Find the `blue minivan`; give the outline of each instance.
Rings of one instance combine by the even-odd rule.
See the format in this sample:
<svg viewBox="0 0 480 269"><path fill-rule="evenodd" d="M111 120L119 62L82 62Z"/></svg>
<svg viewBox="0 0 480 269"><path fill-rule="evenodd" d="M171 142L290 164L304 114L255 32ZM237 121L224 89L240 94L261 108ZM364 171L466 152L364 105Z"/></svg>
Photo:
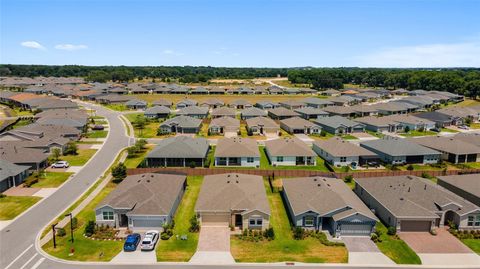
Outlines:
<svg viewBox="0 0 480 269"><path fill-rule="evenodd" d="M141 238L140 234L136 233L134 233L129 235L128 235L124 244L124 248L123 246L124 251L128 252L129 251L135 251L139 243Z"/></svg>

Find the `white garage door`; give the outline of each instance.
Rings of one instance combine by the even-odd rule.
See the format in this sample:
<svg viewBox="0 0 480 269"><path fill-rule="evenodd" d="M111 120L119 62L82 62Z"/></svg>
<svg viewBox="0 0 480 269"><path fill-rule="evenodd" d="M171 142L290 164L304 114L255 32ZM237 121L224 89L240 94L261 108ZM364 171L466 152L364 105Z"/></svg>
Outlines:
<svg viewBox="0 0 480 269"><path fill-rule="evenodd" d="M210 225L215 226L228 226L230 221L230 214L203 214L201 215L202 225L206 226Z"/></svg>
<svg viewBox="0 0 480 269"><path fill-rule="evenodd" d="M340 227L340 234L343 235L370 235L371 231L372 225L368 224L358 223L342 223Z"/></svg>
<svg viewBox="0 0 480 269"><path fill-rule="evenodd" d="M135 228L139 228L158 227L158 228L162 227L164 222L163 219L132 219L132 226Z"/></svg>

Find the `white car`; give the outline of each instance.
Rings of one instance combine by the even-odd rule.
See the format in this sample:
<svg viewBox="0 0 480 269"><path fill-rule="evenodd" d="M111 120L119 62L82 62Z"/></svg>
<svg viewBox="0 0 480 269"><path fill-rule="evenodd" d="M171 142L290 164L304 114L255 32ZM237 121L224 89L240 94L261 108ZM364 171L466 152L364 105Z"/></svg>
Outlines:
<svg viewBox="0 0 480 269"><path fill-rule="evenodd" d="M158 241L159 236L159 232L155 230L150 230L146 232L144 237L141 243L141 245L140 247L142 251L150 250L154 250L155 248L155 246Z"/></svg>
<svg viewBox="0 0 480 269"><path fill-rule="evenodd" d="M54 168L67 168L69 167L69 163L66 161L57 161L59 162L55 162L54 165L53 163L51 167Z"/></svg>

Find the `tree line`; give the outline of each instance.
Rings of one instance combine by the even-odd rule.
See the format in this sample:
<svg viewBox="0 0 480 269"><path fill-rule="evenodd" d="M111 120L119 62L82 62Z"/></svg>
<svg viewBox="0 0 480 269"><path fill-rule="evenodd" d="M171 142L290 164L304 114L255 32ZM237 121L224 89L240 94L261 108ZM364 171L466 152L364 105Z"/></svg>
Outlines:
<svg viewBox="0 0 480 269"><path fill-rule="evenodd" d="M381 87L393 89L403 88L410 90L421 89L429 91L446 91L454 93L463 94L470 97L477 97L480 93L480 69L469 68L461 69L391 69L369 68L313 68L309 69L293 69L288 71L288 78L291 83L300 84L309 84L316 89L326 89L328 88L339 89L343 88L345 84L352 84L370 87Z"/></svg>
<svg viewBox="0 0 480 269"><path fill-rule="evenodd" d="M0 65L0 76L10 76L33 77L41 76L50 77L69 77L73 76L86 78L87 81L102 82L112 81L119 82L127 82L136 79L150 78L168 82L171 80L177 80L181 82L187 83L206 82L212 79L218 78L235 79L250 79L258 77L266 77L287 76L288 68L240 68L220 67L200 66L196 67L192 66L91 66L69 65L60 66L40 65L9 65Z"/></svg>

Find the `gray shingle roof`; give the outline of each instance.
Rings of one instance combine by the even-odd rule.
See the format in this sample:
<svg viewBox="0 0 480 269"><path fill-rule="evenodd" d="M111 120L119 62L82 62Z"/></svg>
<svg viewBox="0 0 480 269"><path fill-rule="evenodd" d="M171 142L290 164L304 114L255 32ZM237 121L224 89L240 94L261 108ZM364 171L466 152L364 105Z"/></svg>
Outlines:
<svg viewBox="0 0 480 269"><path fill-rule="evenodd" d="M306 127L315 127L319 128L317 125L312 122L299 117L292 117L280 121L280 122L290 128L297 129L302 129Z"/></svg>
<svg viewBox="0 0 480 269"><path fill-rule="evenodd" d="M328 126L334 128L338 128L343 126L347 127L351 127L364 126L362 123L359 123L340 116L332 116L330 117L323 117L315 120L315 123L322 125Z"/></svg>
<svg viewBox="0 0 480 269"><path fill-rule="evenodd" d="M373 149L387 154L391 156L405 156L428 155L440 155L441 153L435 150L416 144L405 139L397 138L385 137L380 139L362 142L360 144L361 146L365 146L369 149Z"/></svg>
<svg viewBox="0 0 480 269"><path fill-rule="evenodd" d="M176 116L176 117L168 119L160 124L160 126L169 126L176 125L183 128L198 128L202 125L202 120L190 117L191 116Z"/></svg>
<svg viewBox="0 0 480 269"><path fill-rule="evenodd" d="M229 174L222 174L205 176L203 182L195 208L196 212L230 212L233 210L243 210L247 211L258 210L270 215L270 209L265 190L262 176L231 173Z"/></svg>
<svg viewBox="0 0 480 269"><path fill-rule="evenodd" d="M426 179L413 176L395 176L393 177L385 177L356 179L356 183L362 187L393 214L397 217L416 217L439 218L438 214L439 208L447 205L451 203L458 205L457 210L452 209L461 216L479 208L476 206Z"/></svg>
<svg viewBox="0 0 480 269"><path fill-rule="evenodd" d="M349 208L349 214L359 213L376 221L377 219L369 209L351 190L342 180L334 178L316 177L307 177L303 178L283 179L283 189L288 198L294 214L298 215L308 211L312 211L321 215L325 215L338 210Z"/></svg>
<svg viewBox="0 0 480 269"><path fill-rule="evenodd" d="M167 215L171 212L177 197L185 182L187 176L181 175L147 173L145 174L133 175L127 177L103 200L98 204L97 209L106 206L110 206L114 208L124 208L133 209L126 214L129 215Z"/></svg>
<svg viewBox="0 0 480 269"><path fill-rule="evenodd" d="M249 117L256 116L266 116L267 114L268 113L264 110L260 109L256 107L252 107L244 109L241 112L242 117L247 116L251 116Z"/></svg>
<svg viewBox="0 0 480 269"><path fill-rule="evenodd" d="M312 143L317 146L321 149L333 156L336 157L362 156L376 156L376 154L366 149L344 140L338 137L333 137L327 140L317 140Z"/></svg>
<svg viewBox="0 0 480 269"><path fill-rule="evenodd" d="M152 106L154 107L147 108L144 113L145 115L158 114L170 114L170 108L163 106Z"/></svg>
<svg viewBox="0 0 480 269"><path fill-rule="evenodd" d="M221 117L213 119L212 120L210 123L209 127L215 126L226 127L232 127L239 128L240 126L240 122L238 119L226 116L222 117Z"/></svg>
<svg viewBox="0 0 480 269"><path fill-rule="evenodd" d="M451 153L456 154L480 154L480 147L473 144L468 143L461 140L455 139L455 137L448 137L430 136L428 137L411 138L407 140L412 142L438 151Z"/></svg>
<svg viewBox="0 0 480 269"><path fill-rule="evenodd" d="M207 140L203 138L192 138L184 136L179 136L175 137L167 138L160 141L156 146L147 156L147 158L205 158L208 152L209 148L209 144Z"/></svg>
<svg viewBox="0 0 480 269"><path fill-rule="evenodd" d="M265 146L271 156L313 156L311 157L317 156L310 147L299 139L295 138L280 138L278 139L265 141Z"/></svg>
<svg viewBox="0 0 480 269"><path fill-rule="evenodd" d="M208 107L190 106L178 110L177 115L207 115L209 110Z"/></svg>
<svg viewBox="0 0 480 269"><path fill-rule="evenodd" d="M0 181L17 175L23 172L28 170L30 168L27 166L23 166L17 165L13 163L3 159L0 159Z"/></svg>
<svg viewBox="0 0 480 269"><path fill-rule="evenodd" d="M479 198L480 198L480 174L467 174L463 175L441 176L437 177L439 181L443 181L462 190L475 196Z"/></svg>
<svg viewBox="0 0 480 269"><path fill-rule="evenodd" d="M251 127L252 126L262 126L268 128L280 128L280 126L273 120L269 118L265 117L254 117L256 118L251 118L246 120L246 122L247 126Z"/></svg>
<svg viewBox="0 0 480 269"><path fill-rule="evenodd" d="M211 113L212 116L231 116L235 117L236 115L236 111L234 109L227 107L221 107L219 108L213 109Z"/></svg>

